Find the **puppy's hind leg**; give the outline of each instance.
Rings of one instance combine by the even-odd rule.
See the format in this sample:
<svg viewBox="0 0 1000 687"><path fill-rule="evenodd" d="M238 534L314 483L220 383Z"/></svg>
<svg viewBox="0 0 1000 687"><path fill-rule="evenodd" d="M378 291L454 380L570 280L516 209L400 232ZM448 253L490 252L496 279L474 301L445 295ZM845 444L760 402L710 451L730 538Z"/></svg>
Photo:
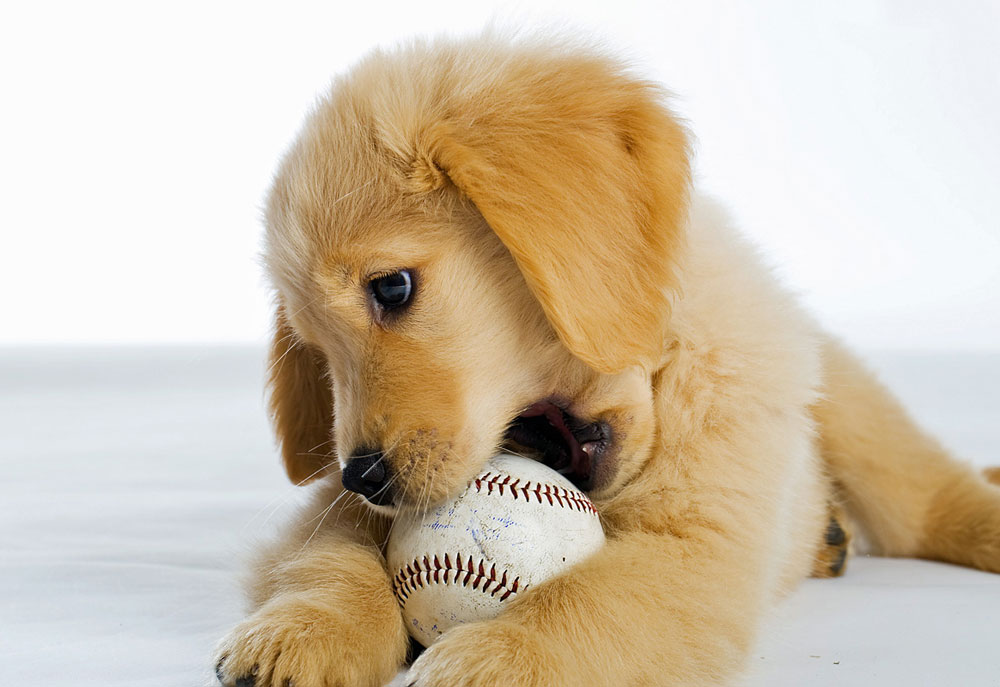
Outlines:
<svg viewBox="0 0 1000 687"><path fill-rule="evenodd" d="M1000 480L1000 471L987 472L987 479L971 467L952 458L935 440L924 433L869 371L837 343L831 341L824 347L826 374L823 398L813 409L820 428L822 454L835 481L843 487L847 509L869 535L877 552L883 555L920 557L950 562L1000 573L1000 489L986 480Z"/></svg>
<svg viewBox="0 0 1000 687"><path fill-rule="evenodd" d="M983 472L984 477L991 483L995 485L1000 486L1000 467L993 467L989 468L986 468Z"/></svg>

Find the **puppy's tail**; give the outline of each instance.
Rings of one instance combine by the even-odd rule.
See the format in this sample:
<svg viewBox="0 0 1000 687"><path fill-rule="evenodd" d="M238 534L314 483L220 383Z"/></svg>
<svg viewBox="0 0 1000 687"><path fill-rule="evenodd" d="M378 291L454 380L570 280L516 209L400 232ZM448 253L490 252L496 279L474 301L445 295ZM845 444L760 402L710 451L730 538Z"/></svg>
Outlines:
<svg viewBox="0 0 1000 687"><path fill-rule="evenodd" d="M824 399L813 408L820 427L822 453L847 509L873 541L877 553L892 556L920 557L950 562L1000 573L1000 487L1000 469L994 468L983 474L952 458L935 440L922 431L889 393L863 365L835 341L826 344Z"/></svg>

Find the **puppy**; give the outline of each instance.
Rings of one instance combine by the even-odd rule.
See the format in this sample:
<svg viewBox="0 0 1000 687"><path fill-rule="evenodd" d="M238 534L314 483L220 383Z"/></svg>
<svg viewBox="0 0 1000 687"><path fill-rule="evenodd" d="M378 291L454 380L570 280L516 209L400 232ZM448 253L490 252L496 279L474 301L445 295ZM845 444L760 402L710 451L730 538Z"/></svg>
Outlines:
<svg viewBox="0 0 1000 687"><path fill-rule="evenodd" d="M739 674L764 609L806 576L842 573L851 527L860 527L881 555L926 557L1000 572L1000 491L925 435L853 356L818 327L776 283L717 208L690 193L687 133L664 104L664 94L611 58L572 46L485 36L475 40L426 43L373 54L336 82L280 166L267 206L266 263L278 299L270 373L271 409L288 476L298 484L319 480L314 503L283 538L260 556L250 594L254 613L220 644L217 673L223 685L376 687L390 680L406 659L409 644L381 553L394 512L429 507L460 491L491 455L505 445L565 472L594 499L609 538L606 548L585 562L516 598L496 620L453 628L413 663L407 682L422 687L718 685Z"/></svg>

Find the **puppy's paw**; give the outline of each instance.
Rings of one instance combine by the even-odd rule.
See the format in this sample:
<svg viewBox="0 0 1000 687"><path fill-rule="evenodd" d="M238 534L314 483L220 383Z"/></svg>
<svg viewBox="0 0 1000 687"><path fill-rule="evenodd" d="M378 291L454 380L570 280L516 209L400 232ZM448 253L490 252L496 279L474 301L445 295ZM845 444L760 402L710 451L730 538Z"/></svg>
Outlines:
<svg viewBox="0 0 1000 687"><path fill-rule="evenodd" d="M414 663L406 677L407 687L561 687L572 684L582 684L567 674L563 655L549 646L544 637L537 636L521 626L498 620L460 626L448 631Z"/></svg>
<svg viewBox="0 0 1000 687"><path fill-rule="evenodd" d="M220 644L216 659L216 675L224 687L380 687L389 681L403 661L407 647L405 632L390 632L388 636L372 633L372 628L362 623L355 623L332 609L305 599L275 599L235 628Z"/></svg>
<svg viewBox="0 0 1000 687"><path fill-rule="evenodd" d="M851 536L845 511L838 505L831 504L828 524L823 534L823 539L817 552L811 577L822 578L841 577L844 572L850 548Z"/></svg>

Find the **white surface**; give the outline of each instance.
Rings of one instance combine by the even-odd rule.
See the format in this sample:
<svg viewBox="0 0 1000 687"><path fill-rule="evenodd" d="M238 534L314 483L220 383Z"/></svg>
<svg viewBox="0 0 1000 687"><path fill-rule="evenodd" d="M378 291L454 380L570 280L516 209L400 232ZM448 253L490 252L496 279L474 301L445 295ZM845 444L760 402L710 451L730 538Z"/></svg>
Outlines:
<svg viewBox="0 0 1000 687"><path fill-rule="evenodd" d="M420 34L476 32L493 18L512 26L563 25L595 34L639 61L642 71L677 93L676 105L697 136L699 185L722 199L826 324L858 346L1000 348L1000 192L1000 49L1000 5L994 0L843 0L839 2L708 0L673 2L646 0L448 0L357 2L294 0L279 3L179 0L168 2L5 2L0 27L0 72L5 104L0 110L0 233L0 289L9 326L0 328L1 342L263 341L269 310L256 262L262 201L280 156L329 80L372 49Z"/></svg>
<svg viewBox="0 0 1000 687"><path fill-rule="evenodd" d="M296 492L283 481L262 408L261 353L247 349L177 349L164 351L0 351L0 658L5 684L70 687L172 687L211 684L210 655L213 644L242 614L237 578L241 560L256 538L284 513ZM842 580L809 581L775 611L754 654L749 686L931 686L996 687L1000 682L1000 576L919 561L854 559ZM983 465L999 462L1000 355L909 355L875 356L883 375L950 447Z"/></svg>
<svg viewBox="0 0 1000 687"><path fill-rule="evenodd" d="M604 546L605 537L597 512L590 500L565 477L538 462L502 452L490 460L485 469L458 497L423 514L396 517L385 556L397 597L403 600L403 615L409 634L426 647L455 625L494 618L519 594L584 560ZM469 584L470 577L477 570L490 571L491 578ZM437 567L446 561L444 573L432 576L424 560Z"/></svg>

